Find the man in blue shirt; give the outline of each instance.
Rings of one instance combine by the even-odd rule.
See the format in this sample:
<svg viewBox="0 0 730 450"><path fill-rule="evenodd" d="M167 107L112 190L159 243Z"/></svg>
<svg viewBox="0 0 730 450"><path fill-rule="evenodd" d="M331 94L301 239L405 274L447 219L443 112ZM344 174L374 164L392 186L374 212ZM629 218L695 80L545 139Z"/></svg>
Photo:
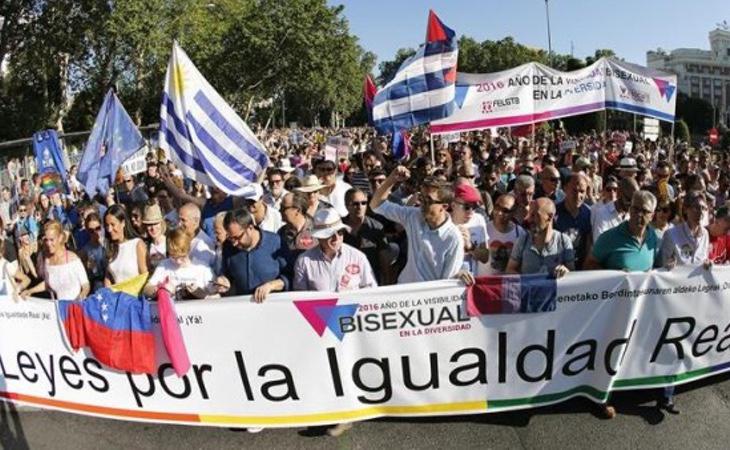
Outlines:
<svg viewBox="0 0 730 450"><path fill-rule="evenodd" d="M584 202L587 195L589 182L587 176L582 173L573 173L566 184L565 193L565 200L556 205L556 211L554 228L568 236L571 240L576 258L576 268L580 270L590 249L591 239L591 210Z"/></svg>
<svg viewBox="0 0 730 450"><path fill-rule="evenodd" d="M227 240L223 247L222 254L222 276L215 281L224 295L253 295L255 303L262 303L270 292L284 291L289 288L289 277L286 273L287 267L286 248L282 247L280 238L277 234L261 230L256 226L252 215L247 209L241 208L227 213L223 222L227 232Z"/></svg>

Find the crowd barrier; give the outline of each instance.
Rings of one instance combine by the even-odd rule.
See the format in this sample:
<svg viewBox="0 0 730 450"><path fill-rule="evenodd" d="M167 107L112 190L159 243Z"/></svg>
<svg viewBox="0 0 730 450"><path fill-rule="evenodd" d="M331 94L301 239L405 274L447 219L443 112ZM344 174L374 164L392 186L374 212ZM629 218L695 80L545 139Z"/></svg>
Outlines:
<svg viewBox="0 0 730 450"><path fill-rule="evenodd" d="M715 267L709 271L697 267L641 273L602 271L572 273L557 282L557 307L553 312L468 316L463 285L453 280L382 287L349 293L293 292L272 295L263 305L240 298L178 302L177 313L193 366L186 375L178 378L170 367L156 326L157 375L135 375L106 368L84 351L74 354L64 346L53 302L39 299L17 302L8 297L0 298L0 397L14 402L82 414L137 421L213 426L292 427L362 420L384 416L424 416L499 412L548 405L579 395L603 402L610 391L652 388L685 383L728 370L730 366L730 267Z"/></svg>

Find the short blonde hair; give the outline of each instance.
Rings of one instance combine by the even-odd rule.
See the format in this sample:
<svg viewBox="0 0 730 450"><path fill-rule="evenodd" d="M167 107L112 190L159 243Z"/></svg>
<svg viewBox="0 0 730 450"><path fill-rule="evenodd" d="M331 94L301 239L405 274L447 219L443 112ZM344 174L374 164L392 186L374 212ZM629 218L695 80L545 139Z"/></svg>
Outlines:
<svg viewBox="0 0 730 450"><path fill-rule="evenodd" d="M181 228L176 228L167 234L167 248L169 256L174 257L186 256L189 254L191 245L192 237Z"/></svg>

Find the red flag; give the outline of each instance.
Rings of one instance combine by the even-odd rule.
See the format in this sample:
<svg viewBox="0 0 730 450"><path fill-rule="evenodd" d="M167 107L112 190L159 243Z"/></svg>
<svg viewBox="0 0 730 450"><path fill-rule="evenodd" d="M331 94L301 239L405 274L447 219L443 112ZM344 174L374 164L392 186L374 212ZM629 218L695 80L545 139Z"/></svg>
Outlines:
<svg viewBox="0 0 730 450"><path fill-rule="evenodd" d="M365 106L368 116L368 121L372 126L372 110L374 98L377 92L377 89L369 74L365 76L363 92Z"/></svg>

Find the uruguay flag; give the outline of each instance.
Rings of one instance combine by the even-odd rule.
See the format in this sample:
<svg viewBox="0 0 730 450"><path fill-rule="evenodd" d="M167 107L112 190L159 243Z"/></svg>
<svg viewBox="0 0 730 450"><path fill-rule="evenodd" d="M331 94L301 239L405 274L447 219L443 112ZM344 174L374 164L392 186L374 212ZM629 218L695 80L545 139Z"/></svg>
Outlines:
<svg viewBox="0 0 730 450"><path fill-rule="evenodd" d="M403 62L394 78L376 94L373 104L373 124L380 134L390 133L403 129L409 129L421 124L447 117L452 114L455 106L455 87L458 53L455 32L443 24L433 11L430 10L425 44L421 45L415 55Z"/></svg>
<svg viewBox="0 0 730 450"><path fill-rule="evenodd" d="M529 313L554 311L556 307L557 293L557 283L555 278L544 274L529 274L531 275L478 276L474 285L469 287L467 291L467 311L470 316L478 316L488 314Z"/></svg>
<svg viewBox="0 0 730 450"><path fill-rule="evenodd" d="M116 293L104 287L81 302L64 300L57 301L58 315L71 348L75 351L83 347L89 347L94 357L100 362L109 367L133 373L143 373L152 374L156 372L154 335L152 329L149 301L121 292Z"/></svg>
<svg viewBox="0 0 730 450"><path fill-rule="evenodd" d="M205 79L175 41L168 67L160 114L160 125L159 146L167 151L185 176L208 186L215 186L232 195L243 195L246 186L256 181L261 173L268 167L269 161L266 150L246 124Z"/></svg>

